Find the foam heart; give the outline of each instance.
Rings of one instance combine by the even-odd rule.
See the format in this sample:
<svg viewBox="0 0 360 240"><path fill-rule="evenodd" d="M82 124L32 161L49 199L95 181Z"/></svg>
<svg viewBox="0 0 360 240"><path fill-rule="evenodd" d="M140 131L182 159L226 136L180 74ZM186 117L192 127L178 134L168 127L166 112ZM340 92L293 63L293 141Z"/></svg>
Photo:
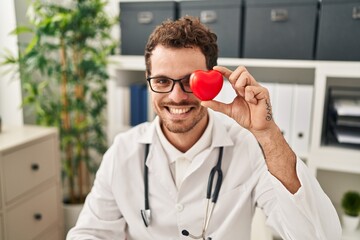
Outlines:
<svg viewBox="0 0 360 240"><path fill-rule="evenodd" d="M196 70L191 74L190 79L190 87L192 91L196 97L203 101L206 101L211 100L217 96L221 89L223 84L223 78L222 74L218 71L214 70L205 71L201 70Z"/></svg>

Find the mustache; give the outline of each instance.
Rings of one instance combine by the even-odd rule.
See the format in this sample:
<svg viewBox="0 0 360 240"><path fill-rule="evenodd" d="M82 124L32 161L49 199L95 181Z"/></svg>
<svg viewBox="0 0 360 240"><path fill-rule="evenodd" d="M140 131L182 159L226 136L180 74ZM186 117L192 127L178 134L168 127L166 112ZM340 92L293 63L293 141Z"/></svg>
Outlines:
<svg viewBox="0 0 360 240"><path fill-rule="evenodd" d="M185 106L189 105L194 106L194 105L196 106L200 106L200 103L198 102L183 101L179 102L174 102L171 101L167 102L163 102L159 105L163 107L166 106L170 105L173 106Z"/></svg>

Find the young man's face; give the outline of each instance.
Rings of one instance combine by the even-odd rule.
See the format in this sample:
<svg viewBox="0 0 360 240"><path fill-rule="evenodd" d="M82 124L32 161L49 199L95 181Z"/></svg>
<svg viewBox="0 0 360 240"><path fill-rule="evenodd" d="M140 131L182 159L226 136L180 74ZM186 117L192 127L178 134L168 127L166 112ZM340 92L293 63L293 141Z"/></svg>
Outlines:
<svg viewBox="0 0 360 240"><path fill-rule="evenodd" d="M176 83L173 89L170 93L159 93L151 92L151 95L154 109L160 118L165 133L187 133L195 127L201 128L205 128L207 121L206 117L207 113L206 109L200 105L200 101L191 93L187 93L183 91L179 83ZM198 48L184 48L178 49L170 48L166 48L159 44L152 52L151 61L151 76L147 77L154 77L163 76L175 79L180 79L191 73L195 70L207 70L205 57Z"/></svg>

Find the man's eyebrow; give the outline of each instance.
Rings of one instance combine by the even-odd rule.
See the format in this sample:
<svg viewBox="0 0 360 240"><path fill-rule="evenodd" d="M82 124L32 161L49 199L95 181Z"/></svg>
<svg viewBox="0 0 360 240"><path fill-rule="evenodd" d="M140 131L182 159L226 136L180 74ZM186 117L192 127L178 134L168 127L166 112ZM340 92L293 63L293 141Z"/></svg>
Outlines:
<svg viewBox="0 0 360 240"><path fill-rule="evenodd" d="M184 75L180 78L175 78L177 79L168 76L166 75L161 74L152 76L149 77L154 78L166 78L174 80L185 79L185 78L189 78L192 73L190 73L185 75Z"/></svg>

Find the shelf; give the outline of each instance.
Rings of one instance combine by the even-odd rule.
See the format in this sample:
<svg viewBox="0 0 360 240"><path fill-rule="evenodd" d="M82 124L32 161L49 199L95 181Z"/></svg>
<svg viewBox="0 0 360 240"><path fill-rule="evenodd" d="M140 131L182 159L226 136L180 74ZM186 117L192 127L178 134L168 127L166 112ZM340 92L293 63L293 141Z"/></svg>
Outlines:
<svg viewBox="0 0 360 240"><path fill-rule="evenodd" d="M359 240L360 238L360 229L358 229L354 232L349 232L345 230L343 232L342 240Z"/></svg>
<svg viewBox="0 0 360 240"><path fill-rule="evenodd" d="M296 152L304 159L315 176L319 173L319 181L324 186L324 190L335 204L339 205L342 193L353 184L357 184L360 175L360 151L356 149L345 148L340 146L323 146L321 140L321 135L323 120L325 92L328 78L360 78L360 62L317 61L307 60L285 60L263 59L218 58L218 65L224 66L233 69L239 66L245 66L254 77L260 82L290 83L301 84L309 84L314 86L312 105L311 130L311 144L308 152ZM110 63L109 68L110 78L108 91L109 97L109 113L108 117L109 123L109 132L111 136L128 128L124 123L128 117L124 112L128 112L129 108L125 99L129 97L126 88L132 83L139 81L144 81L145 63L143 56L114 56L109 59ZM356 232L350 233L344 231L342 240L351 240L360 239L360 229ZM123 107L118 106L122 104L127 106Z"/></svg>
<svg viewBox="0 0 360 240"><path fill-rule="evenodd" d="M119 70L134 71L144 71L145 69L145 61L143 56L131 56L113 55L115 56L110 56L108 59L110 66Z"/></svg>
<svg viewBox="0 0 360 240"><path fill-rule="evenodd" d="M350 149L339 147L327 146L323 146L314 151L309 154L309 167L315 169L313 170L320 169L335 171L339 171L353 173L360 173L360 154L359 150L354 149Z"/></svg>
<svg viewBox="0 0 360 240"><path fill-rule="evenodd" d="M5 126L4 125L3 130L0 134L0 151L7 151L12 149L20 144L24 144L33 141L37 139L43 138L53 133L57 133L57 129L52 127L42 127L34 125L33 126L29 125L28 125L21 127Z"/></svg>
<svg viewBox="0 0 360 240"><path fill-rule="evenodd" d="M237 58L218 58L218 65L233 67L241 66L242 65L251 67L255 67L288 68L294 68L313 69L319 67L331 69L335 73L337 68L334 69L335 66L339 68L354 69L360 69L360 61L331 61L309 60L299 60L277 59L259 59ZM109 64L115 64L117 69L120 69L132 71L141 71L145 70L145 63L144 56L136 55L113 55L108 58Z"/></svg>

